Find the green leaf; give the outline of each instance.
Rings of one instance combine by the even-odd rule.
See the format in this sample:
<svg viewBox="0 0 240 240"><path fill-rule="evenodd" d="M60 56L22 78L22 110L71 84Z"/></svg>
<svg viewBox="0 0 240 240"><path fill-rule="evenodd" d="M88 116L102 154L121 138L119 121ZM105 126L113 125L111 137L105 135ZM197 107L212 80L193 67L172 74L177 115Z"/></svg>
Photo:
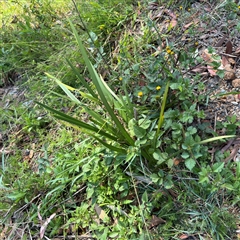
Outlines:
<svg viewBox="0 0 240 240"><path fill-rule="evenodd" d="M146 129L148 129L152 122L150 121L152 120L146 119L140 119L138 122L138 124L141 128Z"/></svg>
<svg viewBox="0 0 240 240"><path fill-rule="evenodd" d="M180 120L184 123L192 123L193 119L193 116L188 112L183 112L182 117L181 115Z"/></svg>
<svg viewBox="0 0 240 240"><path fill-rule="evenodd" d="M90 134L88 135L90 135L98 141L103 145L109 149L116 152L122 153L126 153L126 150L124 148L120 148L112 145L105 142L100 138L99 139L96 135Z"/></svg>
<svg viewBox="0 0 240 240"><path fill-rule="evenodd" d="M170 179L166 179L168 180L164 181L164 187L167 189L171 189L174 185L172 180Z"/></svg>
<svg viewBox="0 0 240 240"><path fill-rule="evenodd" d="M167 164L168 168L172 168L174 164L174 160L170 158L170 159L167 160Z"/></svg>
<svg viewBox="0 0 240 240"><path fill-rule="evenodd" d="M182 158L187 159L189 156L190 155L186 152L183 152L181 156Z"/></svg>
<svg viewBox="0 0 240 240"><path fill-rule="evenodd" d="M131 119L128 123L128 127L129 131L131 137L134 137L135 136L134 127L137 123L135 118Z"/></svg>
<svg viewBox="0 0 240 240"><path fill-rule="evenodd" d="M160 178L156 173L152 174L151 173L150 178L151 178L152 182L157 183Z"/></svg>
<svg viewBox="0 0 240 240"><path fill-rule="evenodd" d="M182 85L179 83L172 83L170 86L171 89L173 90L180 89L178 88Z"/></svg>
<svg viewBox="0 0 240 240"><path fill-rule="evenodd" d="M110 238L116 238L119 234L119 232L111 232L109 235Z"/></svg>
<svg viewBox="0 0 240 240"><path fill-rule="evenodd" d="M86 123L76 119L61 112L53 109L53 108L48 107L48 106L36 101L35 101L37 104L45 108L51 112L54 113L54 116L59 119L67 122L73 125L75 125L79 127L83 130L85 129L96 133L104 136L112 140L117 141L119 139L98 128Z"/></svg>
<svg viewBox="0 0 240 240"><path fill-rule="evenodd" d="M192 135L196 133L197 131L198 130L194 127L191 126L187 128L187 134Z"/></svg>
<svg viewBox="0 0 240 240"><path fill-rule="evenodd" d="M70 91L77 90L73 88L65 84L64 84L59 80L51 75L47 73L46 74L47 76L54 79L57 83L63 90L71 100L84 108L85 112L86 112L93 117L94 121L94 123L100 127L101 129L105 128L104 129L111 132L115 134L116 133L116 129L113 129L113 127L107 123L105 119L101 117L103 116L97 113L98 112L93 111L79 101ZM96 102L98 102L98 100L90 95L87 95L81 92L80 93L91 100L93 100Z"/></svg>
<svg viewBox="0 0 240 240"><path fill-rule="evenodd" d="M208 176L200 176L199 179L199 183L202 183L207 182L208 184L209 180Z"/></svg>
<svg viewBox="0 0 240 240"><path fill-rule="evenodd" d="M186 167L191 171L194 167L196 165L196 161L194 159L190 158L186 160L185 159L185 163L184 161Z"/></svg>
<svg viewBox="0 0 240 240"><path fill-rule="evenodd" d="M231 191L235 191L236 190L232 184L226 183L222 185L221 188L225 188Z"/></svg>
<svg viewBox="0 0 240 240"><path fill-rule="evenodd" d="M72 94L70 90L74 90L74 88L72 88L69 86L65 84L64 84L59 80L53 76L47 73L45 73L48 77L54 79L56 82L62 89L72 101L78 104L81 104L81 102Z"/></svg>
<svg viewBox="0 0 240 240"><path fill-rule="evenodd" d="M147 203L148 201L148 195L146 191L145 191L142 196L142 201L143 203Z"/></svg>
<svg viewBox="0 0 240 240"><path fill-rule="evenodd" d="M134 133L137 138L143 138L146 134L146 130L140 127L136 126L134 126Z"/></svg>
<svg viewBox="0 0 240 240"><path fill-rule="evenodd" d="M70 66L77 77L81 82L83 85L94 98L97 98L97 96L86 81L85 80L80 74L78 70L78 69L75 68L67 58L66 60Z"/></svg>
<svg viewBox="0 0 240 240"><path fill-rule="evenodd" d="M7 199L8 198L14 201L18 201L22 199L26 194L25 192L15 192L17 193L12 193L7 195Z"/></svg>
<svg viewBox="0 0 240 240"><path fill-rule="evenodd" d="M217 173L221 172L224 167L225 163L223 162L218 162L214 164L212 168L213 168L213 172L219 172Z"/></svg>
<svg viewBox="0 0 240 240"><path fill-rule="evenodd" d="M133 202L133 200L125 200L120 203L124 204L128 204L127 205Z"/></svg>
<svg viewBox="0 0 240 240"><path fill-rule="evenodd" d="M161 151L158 149L153 153L154 160L155 158L158 162L158 164L160 164L166 161L168 157L168 154L166 153L159 152Z"/></svg>
<svg viewBox="0 0 240 240"><path fill-rule="evenodd" d="M158 127L155 135L155 139L154 140L156 146L156 142L160 132L160 130L164 122L164 113L167 99L168 93L170 82L169 80L166 85L162 100L160 113L158 121Z"/></svg>

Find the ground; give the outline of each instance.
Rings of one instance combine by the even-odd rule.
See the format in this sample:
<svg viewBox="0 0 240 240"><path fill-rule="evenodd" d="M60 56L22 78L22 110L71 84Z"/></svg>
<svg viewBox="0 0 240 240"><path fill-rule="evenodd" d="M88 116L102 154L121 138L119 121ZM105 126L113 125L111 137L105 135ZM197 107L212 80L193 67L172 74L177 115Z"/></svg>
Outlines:
<svg viewBox="0 0 240 240"><path fill-rule="evenodd" d="M100 63L97 68L107 83L111 68L120 74L119 79L127 75L127 70L122 71L117 63L121 55L128 56L130 63L136 63L136 58L131 56L138 52L139 58L145 61L145 55L157 58L165 51L170 57L166 59L166 65L174 64L175 68L181 69L181 77L190 79L190 83L197 85L190 89L196 98L192 102L197 105L197 110L204 112L205 118L195 117L193 122L187 127L208 126L203 131L214 133L213 136L236 134L235 137L220 143L209 143L208 151L211 155L211 166L220 161L226 169L226 175L231 173L235 174L240 157L240 140L239 136L240 106L240 32L239 19L240 11L233 2L218 1L211 3L207 1L196 1L190 4L184 1L182 5L171 6L154 1L147 4L134 6L134 20L126 21L123 29L116 34L114 44L110 33L107 39L111 39L111 50L109 54L112 58L110 70L103 68L104 64ZM4 167L4 159L9 159L17 154L21 166L28 165L32 174L41 175L40 166L44 169L50 170L55 158L62 160L64 166L60 173L65 167L72 164L69 159L73 159L82 154L78 150L81 146L78 136L79 131L61 129L61 124L51 118L47 120L46 113L42 110L36 110L33 122L31 113L27 117L23 114L37 108L32 95L28 93L31 83L25 71L22 75L13 69L7 74L2 74L2 85L0 89L0 107L3 114L16 111L15 121L11 121L6 114L1 122L4 128L0 130L0 154ZM20 205L15 201L17 207L5 224L0 235L3 239L19 239L23 236L27 239L39 239L38 232L39 227L43 235L47 227L56 216L70 216L75 220L66 227L66 222L59 225L57 233L52 235L51 239L100 239L92 237L92 232L84 222L76 230L74 224L81 218L98 224L99 228L107 224L104 219L115 208L114 204L119 201L132 202L134 207L138 205L138 198L134 187L147 188L154 182L152 177L135 175L128 171L126 175L131 177L133 187L127 196L121 197L121 191L115 195L98 193L102 199L116 197L112 203L104 199L101 206L97 203L94 208L90 209L90 200L86 198L86 188L90 188L88 183L94 182L94 176L89 175L87 180L85 174L83 182L73 185L79 180L74 175L79 167L78 162L68 174L73 176L72 190L68 181L57 195L65 205L62 209L57 201L50 204L54 211L49 210L46 202L51 194L55 194L58 186L52 189L49 187L54 175L58 176L57 169L49 173L47 182L35 183L36 187L27 183L29 191L37 191L29 198L19 198ZM147 229L149 239L239 239L239 229L231 227L232 234L228 233L223 237L214 238L217 231L210 232L211 227L201 228L194 225L202 223L193 213L197 205L202 206L200 213L207 212L205 217L209 223L224 221L225 216L221 216L221 210L226 207L228 213L233 217L235 226L239 224L239 194L228 195L227 191L232 187L234 193L239 191L224 180L228 188L210 192L209 196L204 198L199 194L205 187L196 194L197 190L189 187L183 188L188 179L202 179L204 183L203 170L200 174L184 169L182 175L175 175L180 169L174 170L174 181L178 182L182 181L184 185L175 185L172 189L160 188L148 194L141 192L141 207L147 208L147 204L153 204L150 216L147 220L143 229ZM131 90L136 100L137 106L141 106L148 84L148 76L145 72L146 66L141 66L141 73L136 66L138 74ZM191 225L196 227L195 231L176 230L181 226L171 226L173 219L178 217L169 210L157 215L162 209L155 197L166 201L165 208L176 209L184 216L182 224L197 221ZM121 184L108 176L107 170L101 161L104 157L104 152L99 152L99 171L107 176L98 188L111 192L112 185L108 189L108 183L114 182L114 186L118 184L123 188ZM133 209L119 205L120 216L112 214L110 222L113 230L123 215L129 216L136 214ZM62 100L61 111L74 114L75 108ZM158 228L162 228L167 232L168 226L176 231L175 238L171 234L163 236L164 232L157 236ZM102 239L121 239L119 233L112 230L110 237ZM92 142L85 152L93 152L98 145ZM217 181L223 181L219 176L214 175L212 185L217 186ZM34 209L38 216L32 223L29 217ZM146 28L145 24L148 18L154 23L152 27ZM144 37L149 41L144 47L138 44ZM69 205L81 207L79 212L71 211ZM15 178L20 184L25 170ZM49 144L52 150L47 150L48 139L59 142ZM60 175L58 182L60 187L66 176ZM121 48L125 43L128 55L124 55ZM170 94L174 95L179 89L172 86ZM159 32L163 35L161 41L155 40ZM177 168L179 163L183 162L183 159L174 159ZM49 138L48 133L52 136L62 135L62 138ZM45 134L46 142L36 129L41 129L40 134ZM25 219L26 224L19 224L21 217ZM113 84L113 89L119 92L119 86ZM84 166L95 171L99 175L94 166ZM118 178L127 181L118 171ZM8 179L5 184L9 186L14 185ZM161 90L162 86L154 85L154 89ZM100 23L100 31L104 30L105 25ZM185 219L184 210L191 216ZM19 105L22 110L19 114L16 110ZM83 120L90 121L87 113ZM210 218L216 213L215 222ZM61 148L66 149L65 155L61 152ZM137 217L132 224L137 226ZM6 217L9 211L2 211ZM41 215L46 213L44 222ZM146 99L148 106L152 100ZM80 166L80 172L84 171L84 167ZM193 199L199 203L194 206ZM210 198L214 205L207 202ZM82 63L76 63L78 69ZM49 169L43 164L50 164ZM183 191L190 192L183 196ZM40 209L42 204L44 206L41 213ZM154 46L147 50L148 45ZM66 141L62 146L60 141ZM77 150L72 155L72 149ZM192 63L187 64L189 58ZM22 114L24 121L20 120ZM72 199L67 197L72 194ZM48 163L43 161L50 159ZM27 231L33 231L28 235ZM135 44L131 42L130 37Z"/></svg>

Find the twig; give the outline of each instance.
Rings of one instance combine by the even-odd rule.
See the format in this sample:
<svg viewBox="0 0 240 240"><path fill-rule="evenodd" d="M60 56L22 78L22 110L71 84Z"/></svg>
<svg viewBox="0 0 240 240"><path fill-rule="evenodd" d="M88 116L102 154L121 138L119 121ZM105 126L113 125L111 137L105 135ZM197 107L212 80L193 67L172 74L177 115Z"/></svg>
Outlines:
<svg viewBox="0 0 240 240"><path fill-rule="evenodd" d="M35 199L41 196L41 194L38 194L38 195L31 199L31 201L26 204L14 212L14 215L22 210L26 209Z"/></svg>
<svg viewBox="0 0 240 240"><path fill-rule="evenodd" d="M221 153L223 153L228 150L235 140L236 139L230 139L232 140L228 141L227 145L226 145L221 149Z"/></svg>
<svg viewBox="0 0 240 240"><path fill-rule="evenodd" d="M223 160L224 163L225 161L225 163L232 159L234 159L238 152L240 145L239 144L235 144L237 145L234 145L234 147L231 153L228 157Z"/></svg>

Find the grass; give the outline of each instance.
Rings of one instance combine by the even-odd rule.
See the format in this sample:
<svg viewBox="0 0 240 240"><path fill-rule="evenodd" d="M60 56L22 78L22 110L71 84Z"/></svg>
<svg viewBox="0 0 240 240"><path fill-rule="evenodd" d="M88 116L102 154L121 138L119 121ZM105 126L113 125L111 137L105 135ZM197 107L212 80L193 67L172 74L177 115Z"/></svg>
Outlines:
<svg viewBox="0 0 240 240"><path fill-rule="evenodd" d="M17 72L22 76L17 82L17 94L3 96L3 102L0 106L0 144L1 150L0 185L0 207L1 237L6 239L63 238L85 236L102 239L237 239L237 227L239 223L240 165L237 161L222 162L230 155L230 151L220 152L221 146L225 146L230 139L238 135L238 120L233 116L213 127L205 119L205 114L198 107L207 103L208 94L199 74L191 75L189 69L203 60L196 55L199 36L195 23L183 31L190 17L198 15L188 2L161 1L162 6L170 10L156 16L159 6L155 3L124 1L98 1L84 2L74 7L75 2L67 1L44 2L32 0L19 2L9 1L0 3L3 10L2 26L1 79L3 85L17 79L10 79L10 73ZM214 12L206 12L197 19L203 23L210 21L213 26L221 15L228 11L229 21L238 14L238 5L230 1L216 3ZM214 154L210 152L213 148L218 149Z"/></svg>

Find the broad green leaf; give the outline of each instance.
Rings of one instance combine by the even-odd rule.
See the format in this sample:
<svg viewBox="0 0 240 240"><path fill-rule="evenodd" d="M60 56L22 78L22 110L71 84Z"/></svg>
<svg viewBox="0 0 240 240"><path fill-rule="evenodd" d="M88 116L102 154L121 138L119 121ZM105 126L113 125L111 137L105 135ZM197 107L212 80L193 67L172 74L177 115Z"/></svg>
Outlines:
<svg viewBox="0 0 240 240"><path fill-rule="evenodd" d="M164 187L167 189L171 189L174 185L172 180L170 179L168 179L164 181Z"/></svg>
<svg viewBox="0 0 240 240"><path fill-rule="evenodd" d="M124 204L128 204L127 205L133 202L133 200L125 200L120 203Z"/></svg>
<svg viewBox="0 0 240 240"><path fill-rule="evenodd" d="M135 118L132 118L128 123L128 127L130 136L133 137L135 136L134 127L137 123Z"/></svg>
<svg viewBox="0 0 240 240"><path fill-rule="evenodd" d="M157 183L159 181L160 177L155 173L150 175L152 182Z"/></svg>
<svg viewBox="0 0 240 240"><path fill-rule="evenodd" d="M185 159L185 163L184 161L186 167L191 171L195 166L196 165L196 161L194 159L190 158L186 160Z"/></svg>
<svg viewBox="0 0 240 240"><path fill-rule="evenodd" d="M231 191L235 191L236 190L232 184L226 183L222 185L221 184L221 188L225 188Z"/></svg>
<svg viewBox="0 0 240 240"><path fill-rule="evenodd" d="M199 183L202 183L207 182L208 184L209 180L208 176L200 176L199 179Z"/></svg>
<svg viewBox="0 0 240 240"><path fill-rule="evenodd" d="M152 122L151 120L147 119L140 119L138 122L139 126L144 129L148 129L150 126Z"/></svg>
<svg viewBox="0 0 240 240"><path fill-rule="evenodd" d="M168 154L166 153L159 152L161 151L158 149L153 153L154 160L155 158L158 162L156 163L160 164L166 161L168 157Z"/></svg>
<svg viewBox="0 0 240 240"><path fill-rule="evenodd" d="M219 172L217 173L221 172L224 167L225 163L223 162L218 162L214 164L212 168L213 168L213 172L217 172L215 173Z"/></svg>
<svg viewBox="0 0 240 240"><path fill-rule="evenodd" d="M117 239L116 238L119 234L119 232L111 232L109 235L110 239L111 238Z"/></svg>
<svg viewBox="0 0 240 240"><path fill-rule="evenodd" d="M189 157L189 153L185 152L183 152L181 156L182 158L187 159Z"/></svg>
<svg viewBox="0 0 240 240"><path fill-rule="evenodd" d="M143 138L146 134L146 130L138 126L134 126L134 133L137 138Z"/></svg>
<svg viewBox="0 0 240 240"><path fill-rule="evenodd" d="M170 159L167 160L167 164L168 168L172 168L174 164L174 160L170 158Z"/></svg>

